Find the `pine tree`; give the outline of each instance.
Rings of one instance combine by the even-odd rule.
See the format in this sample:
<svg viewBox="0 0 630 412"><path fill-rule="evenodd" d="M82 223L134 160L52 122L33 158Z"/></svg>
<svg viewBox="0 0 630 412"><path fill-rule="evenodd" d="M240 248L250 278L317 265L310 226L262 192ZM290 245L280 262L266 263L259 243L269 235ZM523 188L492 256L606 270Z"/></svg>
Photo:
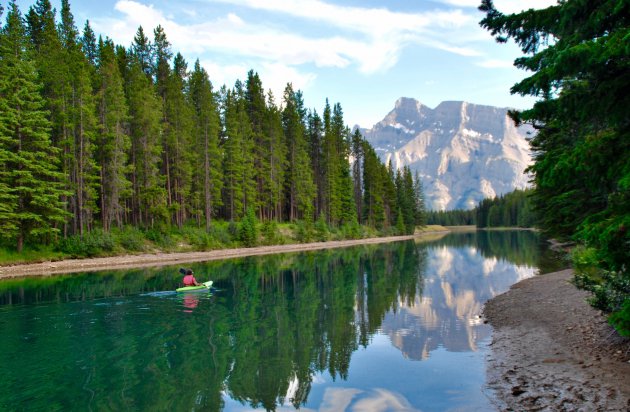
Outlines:
<svg viewBox="0 0 630 412"><path fill-rule="evenodd" d="M62 22L59 27L60 35L69 70L70 94L66 105L67 129L67 134L63 148L66 154L66 171L73 194L68 200L70 205L69 209L73 216L71 223L72 232L83 235L84 231L91 229L93 216L98 209L96 204L98 196L99 182L98 176L99 170L94 158L96 131L96 117L95 104L92 85L93 72L89 62L82 51L78 34L68 1L63 0L61 14Z"/></svg>
<svg viewBox="0 0 630 412"><path fill-rule="evenodd" d="M206 229L209 230L212 216L216 214L222 203L221 195L222 183L222 155L219 145L219 116L217 104L207 72L200 65L197 59L192 73L189 86L191 103L195 110L195 137L193 141L193 151L195 155L193 173L193 192L200 201L198 207L203 213Z"/></svg>
<svg viewBox="0 0 630 412"><path fill-rule="evenodd" d="M267 137L268 149L266 153L269 165L267 178L265 180L264 191L261 195L261 202L266 206L267 210L264 216L267 219L275 219L277 220L282 218L282 206L285 181L287 154L287 149L283 131L282 118L282 113L275 103L273 95L269 91L267 102L267 109L264 127L264 133Z"/></svg>
<svg viewBox="0 0 630 412"><path fill-rule="evenodd" d="M382 228L386 222L383 196L384 190L383 174L379 169L380 162L377 155L372 147L364 139L363 144L363 190L362 211L363 221L371 227Z"/></svg>
<svg viewBox="0 0 630 412"><path fill-rule="evenodd" d="M314 183L316 187L315 213L316 217L325 214L324 198L325 194L324 171L322 162L323 148L323 123L316 110L314 110L308 114L308 129L307 136L308 134L309 153L311 160L311 165Z"/></svg>
<svg viewBox="0 0 630 412"><path fill-rule="evenodd" d="M134 224L144 226L151 226L157 221L166 221L168 217L168 212L166 208L166 192L160 170L162 155L162 145L160 139L162 132L162 109L161 100L157 95L150 78L146 76L143 64L139 57L132 54L130 66L126 83L126 94L129 106L130 121L131 151L131 163L133 167L131 180L133 189L132 216Z"/></svg>
<svg viewBox="0 0 630 412"><path fill-rule="evenodd" d="M52 146L49 135L51 125L48 119L41 94L34 62L29 58L27 40L20 12L14 1L9 6L7 21L0 34L0 227L3 232L3 237L15 239L18 252L22 251L25 241L32 237L40 237L58 232L57 226L63 223L67 217L61 197L67 194L60 183L62 175L58 170L57 162L59 151Z"/></svg>
<svg viewBox="0 0 630 412"><path fill-rule="evenodd" d="M223 115L225 127L224 158L223 170L224 176L224 201L227 218L232 221L242 216L243 206L243 192L244 166L242 146L244 138L242 135L243 130L239 127L239 107L238 98L233 90L229 90L226 94L223 109Z"/></svg>
<svg viewBox="0 0 630 412"><path fill-rule="evenodd" d="M415 214L415 226L426 226L427 220L425 201L424 192L422 182L418 171L416 170L414 177L414 192Z"/></svg>
<svg viewBox="0 0 630 412"><path fill-rule="evenodd" d="M166 173L169 205L170 210L174 215L174 220L178 227L182 227L187 218L192 179L192 159L193 155L190 149L193 135L193 115L194 111L185 95L188 75L186 63L181 54L177 53L173 63L173 69L169 76L165 89L164 100L164 132L165 140L164 145L167 174Z"/></svg>
<svg viewBox="0 0 630 412"><path fill-rule="evenodd" d="M120 227L123 223L124 205L124 200L129 195L130 183L127 179L126 174L128 170L127 155L130 145L130 139L128 133L128 109L123 87L123 80L120 74L113 43L110 39L104 41L99 39L99 63L98 70L100 85L97 95L98 101L99 132L98 136L99 146L99 156L101 176L101 214L103 229L107 231L115 224Z"/></svg>
<svg viewBox="0 0 630 412"><path fill-rule="evenodd" d="M300 219L305 219L313 222L313 201L315 197L315 188L312 177L311 162L308 152L303 115L303 102L300 94L295 92L289 83L284 90L284 108L282 116L287 149L287 177L286 181L288 206L289 213L288 217L291 222Z"/></svg>
<svg viewBox="0 0 630 412"><path fill-rule="evenodd" d="M85 24L83 31L83 35L80 39L83 51L90 64L94 67L96 66L98 55L97 44L97 40L95 34L90 25L89 20Z"/></svg>
<svg viewBox="0 0 630 412"><path fill-rule="evenodd" d="M360 217L362 214L362 195L363 189L362 172L362 168L364 161L364 155L363 150L364 144L364 140L359 130L356 128L352 136L351 146L352 166L352 176L354 191L354 200L356 207L356 215Z"/></svg>
<svg viewBox="0 0 630 412"><path fill-rule="evenodd" d="M142 26L139 26L134 39L131 49L131 51L135 57L141 69L150 80L154 71L152 57L152 46L149 39L145 34Z"/></svg>

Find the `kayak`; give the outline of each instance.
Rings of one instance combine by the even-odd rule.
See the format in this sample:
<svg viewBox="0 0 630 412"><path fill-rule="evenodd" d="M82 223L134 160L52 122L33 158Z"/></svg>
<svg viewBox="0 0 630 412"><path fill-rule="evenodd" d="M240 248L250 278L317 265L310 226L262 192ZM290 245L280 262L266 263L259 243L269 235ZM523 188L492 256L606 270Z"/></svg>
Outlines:
<svg viewBox="0 0 630 412"><path fill-rule="evenodd" d="M210 290L211 286L213 283L213 281L207 281L200 285L196 286L189 286L183 287L176 289L176 292L185 292L202 291L206 291Z"/></svg>

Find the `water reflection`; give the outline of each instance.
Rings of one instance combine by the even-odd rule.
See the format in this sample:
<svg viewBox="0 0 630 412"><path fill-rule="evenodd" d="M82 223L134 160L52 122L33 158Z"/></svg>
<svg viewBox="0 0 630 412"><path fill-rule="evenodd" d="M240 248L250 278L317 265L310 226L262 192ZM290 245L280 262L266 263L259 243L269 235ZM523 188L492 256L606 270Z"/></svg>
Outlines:
<svg viewBox="0 0 630 412"><path fill-rule="evenodd" d="M431 243L405 242L299 254L256 257L193 265L194 272L214 280L220 292L209 294L178 294L173 291L182 279L175 268L0 281L0 410L20 405L27 409L171 409L238 410L245 408L311 408L337 410L362 408L438 410L472 402L470 396L480 396L480 359L458 356L475 350L490 331L477 317L484 302L520 279L534 275L539 257L537 235L506 232L504 242L494 233L453 236Z"/></svg>
<svg viewBox="0 0 630 412"><path fill-rule="evenodd" d="M419 360L428 358L431 351L443 347L450 351L473 351L477 349L477 342L484 340L490 334L490 327L482 323L480 316L484 302L507 289L512 284L535 274L536 269L532 266L518 266L497 257L485 257L472 247L457 248L438 245L428 249L427 264L423 286L423 295L412 302L401 301L396 310L387 314L383 322L383 332L389 335L393 344L397 347L409 358Z"/></svg>

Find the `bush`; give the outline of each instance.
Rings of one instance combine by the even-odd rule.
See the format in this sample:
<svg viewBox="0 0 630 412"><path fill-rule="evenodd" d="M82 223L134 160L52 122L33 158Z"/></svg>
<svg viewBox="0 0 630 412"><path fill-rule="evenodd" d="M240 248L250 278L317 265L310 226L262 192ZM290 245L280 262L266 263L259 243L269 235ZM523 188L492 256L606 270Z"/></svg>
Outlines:
<svg viewBox="0 0 630 412"><path fill-rule="evenodd" d="M229 226L224 222L215 222L211 224L210 233L215 240L221 245L229 246L233 242L234 238L230 235Z"/></svg>
<svg viewBox="0 0 630 412"><path fill-rule="evenodd" d="M324 213L321 213L315 224L314 231L314 236L316 241L320 242L324 242L329 240L330 235L330 231L328 225L326 221L326 217Z"/></svg>
<svg viewBox="0 0 630 412"><path fill-rule="evenodd" d="M363 232L360 225L355 221L349 223L345 223L341 228L341 234L344 239L359 239L363 237Z"/></svg>
<svg viewBox="0 0 630 412"><path fill-rule="evenodd" d="M138 252L146 250L146 240L144 235L141 231L136 228L130 227L126 227L122 230L114 230L112 233L117 243L123 248L128 251Z"/></svg>
<svg viewBox="0 0 630 412"><path fill-rule="evenodd" d="M156 227L157 228L151 228L145 231L144 234L145 238L156 244L159 248L169 249L174 247L175 243L170 234L160 228Z"/></svg>
<svg viewBox="0 0 630 412"><path fill-rule="evenodd" d="M255 246L258 242L258 237L257 220L255 214L254 209L250 207L247 211L245 216L240 223L238 231L239 239L246 247L251 247Z"/></svg>
<svg viewBox="0 0 630 412"><path fill-rule="evenodd" d="M301 243L308 243L313 241L314 234L313 231L313 223L309 220L304 221L298 221L296 225L296 229L295 236L297 241Z"/></svg>
<svg viewBox="0 0 630 412"><path fill-rule="evenodd" d="M620 310L611 314L608 319L609 323L618 331L621 336L630 337L630 298L626 298Z"/></svg>
<svg viewBox="0 0 630 412"><path fill-rule="evenodd" d="M262 234L264 238L264 245L272 245L283 244L284 240L280 234L277 222L275 220L271 220L263 223L262 228Z"/></svg>
<svg viewBox="0 0 630 412"><path fill-rule="evenodd" d="M185 236L188 243L192 246L194 250L199 250L201 251L211 249L216 243L213 238L211 234L206 232L205 229L202 229L194 227L190 227L185 229Z"/></svg>
<svg viewBox="0 0 630 412"><path fill-rule="evenodd" d="M232 220L231 220L228 225L228 229L227 227L228 232L232 239L237 239L238 237L238 227L236 223Z"/></svg>
<svg viewBox="0 0 630 412"><path fill-rule="evenodd" d="M93 257L106 254L109 254L115 250L115 242L111 233L106 232L101 229L95 229L81 237L78 235L71 236L60 240L56 249L72 257Z"/></svg>

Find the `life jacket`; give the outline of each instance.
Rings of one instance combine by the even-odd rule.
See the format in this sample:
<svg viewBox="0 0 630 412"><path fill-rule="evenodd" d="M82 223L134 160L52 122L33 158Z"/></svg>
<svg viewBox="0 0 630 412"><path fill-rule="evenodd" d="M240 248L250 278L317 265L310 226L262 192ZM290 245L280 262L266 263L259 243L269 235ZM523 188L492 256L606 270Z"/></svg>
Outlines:
<svg viewBox="0 0 630 412"><path fill-rule="evenodd" d="M183 282L185 286L194 286L196 281L194 277L194 275L187 275L183 278Z"/></svg>

